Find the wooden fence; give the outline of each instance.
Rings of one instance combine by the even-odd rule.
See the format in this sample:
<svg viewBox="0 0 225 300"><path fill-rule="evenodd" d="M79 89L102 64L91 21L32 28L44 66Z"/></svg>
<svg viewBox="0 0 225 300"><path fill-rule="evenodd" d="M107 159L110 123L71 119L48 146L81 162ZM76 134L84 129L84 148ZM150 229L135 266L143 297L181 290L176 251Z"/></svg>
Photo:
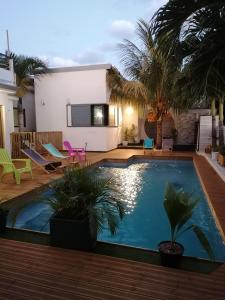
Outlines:
<svg viewBox="0 0 225 300"><path fill-rule="evenodd" d="M42 144L49 143L53 144L57 149L61 150L63 149L62 140L62 132L58 131L57 132L53 131L55 132L17 132L11 133L11 137L12 157L14 158L18 158L22 156L21 149L23 149L27 147L28 146L34 146L37 151L42 154L46 152L44 148L43 149Z"/></svg>

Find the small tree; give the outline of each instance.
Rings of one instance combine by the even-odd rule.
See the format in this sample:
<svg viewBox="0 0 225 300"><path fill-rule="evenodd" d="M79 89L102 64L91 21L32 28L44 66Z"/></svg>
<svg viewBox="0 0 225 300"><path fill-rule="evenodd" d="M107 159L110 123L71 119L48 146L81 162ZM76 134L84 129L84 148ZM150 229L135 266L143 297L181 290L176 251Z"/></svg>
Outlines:
<svg viewBox="0 0 225 300"><path fill-rule="evenodd" d="M47 64L38 58L21 55L17 55L13 53L11 53L9 58L13 59L14 71L16 75L16 84L18 88L16 94L17 95L19 99L18 103L19 125L19 131L22 131L23 125L23 120L22 99L33 85L34 85L33 76L34 75L40 75L45 73L47 68Z"/></svg>

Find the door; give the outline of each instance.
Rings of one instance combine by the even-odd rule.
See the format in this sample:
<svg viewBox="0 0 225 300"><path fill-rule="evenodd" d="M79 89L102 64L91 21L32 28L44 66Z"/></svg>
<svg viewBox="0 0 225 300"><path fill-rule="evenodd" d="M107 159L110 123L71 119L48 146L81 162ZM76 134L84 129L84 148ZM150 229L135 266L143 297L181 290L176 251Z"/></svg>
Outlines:
<svg viewBox="0 0 225 300"><path fill-rule="evenodd" d="M199 151L203 151L204 152L206 147L212 144L212 116L200 116L199 133L198 141L199 143Z"/></svg>
<svg viewBox="0 0 225 300"><path fill-rule="evenodd" d="M3 109L1 105L0 107L0 148L3 148L4 146L4 139L3 132L4 134L3 119Z"/></svg>

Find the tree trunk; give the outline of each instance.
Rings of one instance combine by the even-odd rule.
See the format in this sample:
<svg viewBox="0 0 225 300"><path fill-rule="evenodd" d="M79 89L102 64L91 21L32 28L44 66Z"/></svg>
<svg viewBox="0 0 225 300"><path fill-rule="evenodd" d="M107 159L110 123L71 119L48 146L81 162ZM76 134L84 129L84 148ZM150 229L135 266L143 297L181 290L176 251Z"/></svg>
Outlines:
<svg viewBox="0 0 225 300"><path fill-rule="evenodd" d="M223 99L220 99L219 102L219 146L225 145L224 144L224 128L223 123L224 119L223 112Z"/></svg>
<svg viewBox="0 0 225 300"><path fill-rule="evenodd" d="M161 149L162 147L162 122L161 120L157 120L157 134L156 143L156 147L157 149Z"/></svg>
<svg viewBox="0 0 225 300"><path fill-rule="evenodd" d="M22 101L22 97L19 97L18 106L17 105L18 111L18 118L19 132L22 132L23 130L23 116Z"/></svg>
<svg viewBox="0 0 225 300"><path fill-rule="evenodd" d="M211 107L212 123L212 148L215 149L217 145L217 137L216 122L216 114L215 99L212 99L211 102Z"/></svg>

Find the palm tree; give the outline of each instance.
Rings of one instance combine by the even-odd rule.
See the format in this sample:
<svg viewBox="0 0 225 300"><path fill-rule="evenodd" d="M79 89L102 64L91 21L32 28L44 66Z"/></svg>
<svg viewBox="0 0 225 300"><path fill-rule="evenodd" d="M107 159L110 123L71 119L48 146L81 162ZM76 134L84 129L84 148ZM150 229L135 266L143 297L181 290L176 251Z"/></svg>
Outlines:
<svg viewBox="0 0 225 300"><path fill-rule="evenodd" d="M194 98L199 99L211 99L212 115L212 127L213 145L216 141L215 136L215 98L220 104L220 144L223 143L223 116L222 112L223 108L223 99L225 91L225 42L223 38L225 34L225 2L222 0L174 0L169 2L158 10L154 16L152 22L152 29L158 49L165 60L169 60L171 56L175 55L185 42L189 47L189 51L183 57L181 68L188 70L189 76L189 80L184 81L184 85L190 89Z"/></svg>
<svg viewBox="0 0 225 300"><path fill-rule="evenodd" d="M33 75L38 75L42 74L46 72L47 67L46 63L41 60L38 58L34 57L30 57L22 55L17 55L13 53L11 53L9 57L13 59L14 71L16 75L16 84L18 88L16 94L16 95L19 99L18 103L19 125L19 131L21 131L23 127L22 122L23 118L22 103L22 99L34 84L33 77Z"/></svg>
<svg viewBox="0 0 225 300"><path fill-rule="evenodd" d="M141 19L137 25L137 34L141 43L141 47L139 47L127 39L119 45L121 52L121 61L125 68L124 69L125 73L129 78L129 80L125 79L115 68L109 71L108 76L108 84L112 91L111 96L112 101L128 102L139 107L143 108L150 104L151 105L151 109L155 114L157 122L157 140L156 142L157 148L161 148L162 140L162 121L167 112L172 105L171 87L170 74L167 70L173 71L170 65L165 66L163 61L157 51L157 47L153 40L151 32L150 24Z"/></svg>

